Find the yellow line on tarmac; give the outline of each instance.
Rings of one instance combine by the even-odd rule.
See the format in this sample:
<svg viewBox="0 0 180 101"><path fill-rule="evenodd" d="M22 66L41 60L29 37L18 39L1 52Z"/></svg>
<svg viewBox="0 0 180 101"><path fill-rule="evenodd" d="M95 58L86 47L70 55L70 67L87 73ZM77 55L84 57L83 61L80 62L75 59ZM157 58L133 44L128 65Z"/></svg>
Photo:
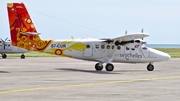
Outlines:
<svg viewBox="0 0 180 101"><path fill-rule="evenodd" d="M114 81L102 82L89 83L81 84L68 85L62 86L58 86L46 87L34 88L30 88L24 89L14 90L0 91L0 94L4 94L15 93L22 92L35 91L46 90L58 88L60 89L61 88L65 88L80 87L90 86L97 85L108 84L123 83L134 82L145 81L149 81L160 80L175 79L180 78L180 76L167 76L169 77L164 77L150 78L139 79L129 80L118 80Z"/></svg>

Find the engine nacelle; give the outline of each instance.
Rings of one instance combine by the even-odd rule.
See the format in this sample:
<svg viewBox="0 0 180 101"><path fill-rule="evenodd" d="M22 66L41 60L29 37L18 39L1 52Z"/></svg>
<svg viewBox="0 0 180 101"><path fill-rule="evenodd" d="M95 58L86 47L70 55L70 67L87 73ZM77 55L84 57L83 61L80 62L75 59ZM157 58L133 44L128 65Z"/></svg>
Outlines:
<svg viewBox="0 0 180 101"><path fill-rule="evenodd" d="M116 40L115 45L118 45L116 46L120 45L130 48L139 48L142 44L146 44L146 42L144 40L140 39L134 39L136 40L124 41L120 41L122 42L117 41Z"/></svg>

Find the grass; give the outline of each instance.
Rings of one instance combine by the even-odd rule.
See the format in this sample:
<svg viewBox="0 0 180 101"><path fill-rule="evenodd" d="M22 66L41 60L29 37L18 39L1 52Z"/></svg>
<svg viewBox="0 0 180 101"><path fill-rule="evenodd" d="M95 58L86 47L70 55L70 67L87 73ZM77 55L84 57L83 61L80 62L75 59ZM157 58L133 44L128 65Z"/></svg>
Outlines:
<svg viewBox="0 0 180 101"><path fill-rule="evenodd" d="M29 57L60 57L55 55L45 53L33 52L28 52L24 54L26 55L24 56ZM20 57L21 54L7 54L7 57Z"/></svg>
<svg viewBox="0 0 180 101"><path fill-rule="evenodd" d="M158 50L168 53L171 57L172 58L180 58L180 48L155 48ZM29 57L60 57L58 56L45 53L33 52L29 52L24 54L26 55L24 56ZM20 57L21 54L7 54L8 57Z"/></svg>
<svg viewBox="0 0 180 101"><path fill-rule="evenodd" d="M164 52L169 54L171 57L172 58L180 58L180 48L156 48L156 49Z"/></svg>

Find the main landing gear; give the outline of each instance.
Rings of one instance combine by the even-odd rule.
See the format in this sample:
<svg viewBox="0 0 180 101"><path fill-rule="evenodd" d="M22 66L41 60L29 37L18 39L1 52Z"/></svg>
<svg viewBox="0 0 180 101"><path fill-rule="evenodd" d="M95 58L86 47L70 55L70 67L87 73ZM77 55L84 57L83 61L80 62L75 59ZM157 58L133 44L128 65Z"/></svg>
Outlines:
<svg viewBox="0 0 180 101"><path fill-rule="evenodd" d="M7 55L3 53L1 54L3 59L7 58ZM25 55L23 53L20 57L21 59L25 59Z"/></svg>
<svg viewBox="0 0 180 101"><path fill-rule="evenodd" d="M25 59L25 55L23 53L20 58L23 59Z"/></svg>
<svg viewBox="0 0 180 101"><path fill-rule="evenodd" d="M106 64L106 68L105 66L106 70L107 71L113 71L114 69L114 65L110 63ZM95 65L95 69L98 71L101 71L103 68L103 63L98 63Z"/></svg>
<svg viewBox="0 0 180 101"><path fill-rule="evenodd" d="M2 53L2 58L4 59L8 56L6 54Z"/></svg>

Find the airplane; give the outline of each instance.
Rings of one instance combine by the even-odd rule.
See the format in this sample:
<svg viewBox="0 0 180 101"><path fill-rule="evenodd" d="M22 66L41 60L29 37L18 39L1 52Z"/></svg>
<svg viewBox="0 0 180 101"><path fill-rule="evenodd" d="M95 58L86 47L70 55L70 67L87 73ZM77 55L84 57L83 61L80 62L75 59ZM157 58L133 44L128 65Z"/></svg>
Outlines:
<svg viewBox="0 0 180 101"><path fill-rule="evenodd" d="M153 63L155 62L166 61L170 59L171 58L169 54L159 51L149 47L146 45L146 41L143 40L144 38L149 36L149 34L143 32L130 34L126 34L115 38L106 38L102 39L86 38L73 39L63 40L42 40L40 37L40 33L38 33L28 12L24 4L25 3L7 3L7 8L9 20L10 32L12 45L29 50L46 53L51 54L78 59L90 61L96 61L95 68L97 71L101 71L103 68L103 64L106 64L105 68L107 72L108 71L112 71L114 70L114 66L111 62L128 63L150 63L146 66L148 71L153 71L154 67Z"/></svg>
<svg viewBox="0 0 180 101"><path fill-rule="evenodd" d="M1 54L3 59L7 58L7 55L5 54L11 54L22 53L20 57L21 59L25 59L25 57L24 53L27 52L28 52L28 50L14 46L12 45L10 40L6 40L9 38L7 38L4 40L0 38L0 54Z"/></svg>

